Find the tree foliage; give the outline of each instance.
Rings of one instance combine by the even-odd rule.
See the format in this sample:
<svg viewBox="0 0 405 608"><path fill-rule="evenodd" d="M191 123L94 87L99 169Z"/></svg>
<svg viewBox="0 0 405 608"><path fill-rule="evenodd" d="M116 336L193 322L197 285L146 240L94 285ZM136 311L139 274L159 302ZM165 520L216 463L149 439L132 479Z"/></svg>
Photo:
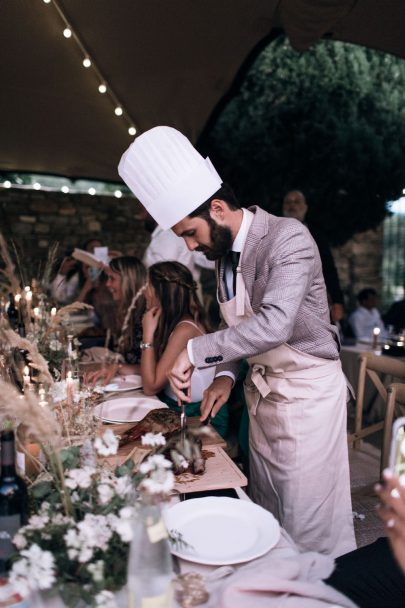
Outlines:
<svg viewBox="0 0 405 608"><path fill-rule="evenodd" d="M386 215L386 201L397 198L405 186L405 61L380 52L334 41L322 41L305 53L295 52L283 36L273 42L259 55L247 74L239 90L226 107L207 136L204 145L223 178L233 186L242 201L258 203L271 212L280 213L282 197L291 188L302 189L307 196L313 223L317 223L334 244L342 243L356 232L377 226Z"/></svg>

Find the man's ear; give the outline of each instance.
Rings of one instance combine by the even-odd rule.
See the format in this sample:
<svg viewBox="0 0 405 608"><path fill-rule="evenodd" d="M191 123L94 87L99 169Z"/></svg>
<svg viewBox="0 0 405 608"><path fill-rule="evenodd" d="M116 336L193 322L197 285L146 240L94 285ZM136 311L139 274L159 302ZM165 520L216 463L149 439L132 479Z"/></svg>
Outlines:
<svg viewBox="0 0 405 608"><path fill-rule="evenodd" d="M226 202L221 199L213 199L210 204L210 209L209 213L211 218L216 221L219 222L223 221L227 207Z"/></svg>

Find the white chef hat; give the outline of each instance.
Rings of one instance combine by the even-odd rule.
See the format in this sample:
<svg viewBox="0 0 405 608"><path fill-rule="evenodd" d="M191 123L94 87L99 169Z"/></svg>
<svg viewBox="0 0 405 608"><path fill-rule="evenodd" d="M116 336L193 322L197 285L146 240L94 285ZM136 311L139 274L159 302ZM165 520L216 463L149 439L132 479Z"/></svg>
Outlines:
<svg viewBox="0 0 405 608"><path fill-rule="evenodd" d="M209 198L221 187L222 181L209 159L201 156L186 137L174 128L163 126L153 128L141 135L133 142L122 156L118 168L119 175L159 225L164 229L170 228L188 215Z"/></svg>

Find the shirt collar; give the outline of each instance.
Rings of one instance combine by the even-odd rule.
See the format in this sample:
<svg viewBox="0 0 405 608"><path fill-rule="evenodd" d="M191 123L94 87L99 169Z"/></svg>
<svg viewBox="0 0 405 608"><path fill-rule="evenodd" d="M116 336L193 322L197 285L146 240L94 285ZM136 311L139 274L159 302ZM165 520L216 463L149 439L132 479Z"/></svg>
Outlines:
<svg viewBox="0 0 405 608"><path fill-rule="evenodd" d="M234 241L232 245L232 251L238 252L242 252L244 247L247 235L251 224L253 220L254 214L246 208L242 208L243 216L242 222L240 228Z"/></svg>

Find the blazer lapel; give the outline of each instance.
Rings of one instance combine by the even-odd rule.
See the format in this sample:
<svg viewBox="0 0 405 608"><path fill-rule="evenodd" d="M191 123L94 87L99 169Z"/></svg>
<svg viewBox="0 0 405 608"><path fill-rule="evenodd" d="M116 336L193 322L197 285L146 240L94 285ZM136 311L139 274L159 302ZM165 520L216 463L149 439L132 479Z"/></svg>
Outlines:
<svg viewBox="0 0 405 608"><path fill-rule="evenodd" d="M251 300L252 294L253 284L256 277L256 263L260 241L268 233L268 214L259 207L255 206L248 209L254 213L253 220L248 232L241 258L241 269L246 289Z"/></svg>
<svg viewBox="0 0 405 608"><path fill-rule="evenodd" d="M218 291L218 296L220 304L227 301L227 295L225 285L224 278L225 258L223 257L218 260L216 264L216 279Z"/></svg>

